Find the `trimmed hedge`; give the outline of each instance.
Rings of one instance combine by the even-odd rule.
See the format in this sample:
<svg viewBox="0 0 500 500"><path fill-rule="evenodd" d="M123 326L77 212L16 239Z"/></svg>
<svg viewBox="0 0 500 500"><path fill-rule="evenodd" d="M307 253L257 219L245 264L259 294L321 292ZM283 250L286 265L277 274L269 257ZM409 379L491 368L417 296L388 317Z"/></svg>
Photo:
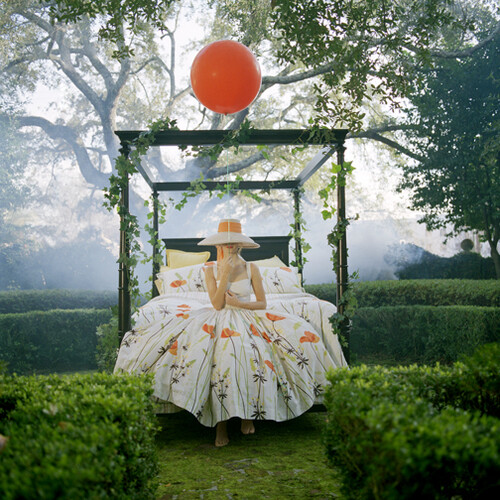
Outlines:
<svg viewBox="0 0 500 500"><path fill-rule="evenodd" d="M109 322L112 314L110 309L97 310L93 309L34 311L21 314L6 314L0 315L0 360L7 362L9 371L26 374L42 370L58 371L92 369L96 368L95 354L97 341L96 330L99 325Z"/></svg>
<svg viewBox="0 0 500 500"><path fill-rule="evenodd" d="M358 307L373 307L407 305L430 305L434 306L461 305L500 307L500 280L479 281L475 280L406 280L400 281L392 280L390 281L382 281L360 282L355 283L356 291L355 295L358 301ZM336 286L332 283L322 285L305 285L306 291L315 295L320 299L327 300L335 304L336 300Z"/></svg>
<svg viewBox="0 0 500 500"><path fill-rule="evenodd" d="M50 290L32 290L0 291L0 314L17 313L22 313L30 311L45 311L55 309L104 309L117 304L118 296L116 291L93 291L52 289Z"/></svg>
<svg viewBox="0 0 500 500"><path fill-rule="evenodd" d="M427 306L395 306L397 307L359 308L354 316L350 340L351 352L359 358L376 355L380 357L393 359L401 363L433 363L437 361L445 363L455 362L463 354L470 354L480 345L491 342L500 341L500 307L448 306L437 307Z"/></svg>
<svg viewBox="0 0 500 500"><path fill-rule="evenodd" d="M147 377L94 374L76 376L0 377L0 434L8 438L0 457L0 497L5 500L23 499L69 499L73 500L104 499L153 499L156 487L155 481L158 465L154 440L156 425L151 399L152 391L151 379Z"/></svg>
<svg viewBox="0 0 500 500"><path fill-rule="evenodd" d="M496 498L500 492L500 422L498 418L500 397L500 346L485 346L472 361L457 364L452 367L413 367L403 368L363 367L335 370L329 374L330 385L324 399L329 413L325 431L325 443L329 460L341 474L343 492L346 498L356 498L397 500L401 498L430 499L463 498Z"/></svg>

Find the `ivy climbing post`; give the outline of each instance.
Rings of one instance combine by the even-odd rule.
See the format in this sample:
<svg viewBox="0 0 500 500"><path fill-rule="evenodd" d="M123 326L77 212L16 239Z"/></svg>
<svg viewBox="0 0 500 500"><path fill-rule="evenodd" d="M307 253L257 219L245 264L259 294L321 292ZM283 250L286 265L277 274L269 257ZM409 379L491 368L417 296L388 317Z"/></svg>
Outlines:
<svg viewBox="0 0 500 500"><path fill-rule="evenodd" d="M346 173L344 163L344 156L345 148L343 144L337 146L337 163L340 167L337 177L337 226L340 232L340 236L337 243L337 259L336 266L337 288L336 300L337 312L342 319L340 326L340 332L346 343L345 353L346 361L350 363L350 322L349 318L345 313L345 297L349 284L348 273L347 252L346 229L349 222L346 217L345 194L345 187Z"/></svg>
<svg viewBox="0 0 500 500"><path fill-rule="evenodd" d="M293 191L294 203L294 227L295 249L295 264L301 276L301 281L303 274L303 265L302 244L301 237L302 231L301 222L300 199L301 189L296 187Z"/></svg>
<svg viewBox="0 0 500 500"><path fill-rule="evenodd" d="M153 216L153 236L152 253L153 257L152 262L152 297L155 297L159 295L159 293L155 285L155 278L160 270L160 265L158 261L158 243L159 225L158 202L158 192L156 188L152 192Z"/></svg>
<svg viewBox="0 0 500 500"><path fill-rule="evenodd" d="M120 314L118 320L118 339L120 344L125 333L131 329L131 306L129 284L130 279L128 262L130 257L130 244L128 236L129 210L129 176L127 172L124 172L121 179L121 186L120 203L118 208L118 212L120 217L120 245L119 268L119 284L118 288L119 294L118 301ZM124 144L120 151L123 157L128 158L130 151L128 144Z"/></svg>

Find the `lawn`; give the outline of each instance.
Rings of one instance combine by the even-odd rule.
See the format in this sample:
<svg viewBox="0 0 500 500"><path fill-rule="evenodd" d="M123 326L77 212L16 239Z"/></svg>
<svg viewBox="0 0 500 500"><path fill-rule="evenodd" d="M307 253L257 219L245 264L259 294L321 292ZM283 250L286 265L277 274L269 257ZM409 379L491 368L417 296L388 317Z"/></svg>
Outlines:
<svg viewBox="0 0 500 500"><path fill-rule="evenodd" d="M215 433L214 429L204 427L188 412L159 416L161 430L157 438L160 467L157 499L260 499L313 498L322 499L339 498L339 482L334 469L327 465L322 439L322 433L326 412L310 412L290 421L279 423L268 421L256 422L256 434L248 436L241 435L238 419L229 422L230 442L228 446L219 449L214 446Z"/></svg>

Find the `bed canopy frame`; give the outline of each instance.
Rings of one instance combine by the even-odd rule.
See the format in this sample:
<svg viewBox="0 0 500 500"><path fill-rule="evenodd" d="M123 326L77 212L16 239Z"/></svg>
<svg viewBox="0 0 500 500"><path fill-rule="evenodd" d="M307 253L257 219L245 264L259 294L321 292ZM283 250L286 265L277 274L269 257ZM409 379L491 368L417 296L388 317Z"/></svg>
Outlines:
<svg viewBox="0 0 500 500"><path fill-rule="evenodd" d="M300 189L315 172L333 155L337 155L337 164L343 167L345 148L344 143L348 131L344 129L331 129L325 134L314 134L308 129L260 130L251 129L241 145L318 145L324 147L308 163L296 178L270 181L241 181L232 189L241 190L273 190L277 189L288 190L293 193L295 211L300 212ZM152 146L210 146L222 143L234 131L226 130L186 131L182 130L167 130L156 133ZM129 286L129 270L126 263L121 261L119 265L118 307L119 311L118 325L120 342L125 333L131 329L131 304ZM149 169L143 165L137 165L138 170L151 189L153 197L153 227L158 239L158 193L165 191L187 191L191 185L191 181L155 181ZM342 297L348 287L347 251L345 233L337 245L338 261L336 268L336 305L339 313L343 315ZM129 255L129 242L124 226L125 214L129 213L129 179L127 178L121 193L120 211L121 215L120 244L120 255ZM120 141L120 152L128 158L135 140L145 131L114 131ZM337 219L339 223L345 220L345 191L343 183L337 182ZM295 246L298 268L302 273L303 261L300 237L295 236ZM349 363L349 325L343 324L342 333L347 342L345 357ZM219 181L203 181L206 191L215 189L222 183ZM159 271L156 259L153 259L153 282L155 274ZM300 234L300 222L295 220L295 234ZM153 244L153 257L159 252L157 246ZM153 296L156 291L153 283Z"/></svg>

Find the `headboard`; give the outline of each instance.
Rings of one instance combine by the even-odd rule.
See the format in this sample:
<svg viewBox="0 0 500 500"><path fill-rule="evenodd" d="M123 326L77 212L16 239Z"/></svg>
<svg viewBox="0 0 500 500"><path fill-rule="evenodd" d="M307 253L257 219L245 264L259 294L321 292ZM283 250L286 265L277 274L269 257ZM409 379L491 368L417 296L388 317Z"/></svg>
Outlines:
<svg viewBox="0 0 500 500"><path fill-rule="evenodd" d="M266 236L262 237L252 237L253 240L261 246L255 249L242 249L242 256L245 260L250 261L265 259L270 258L276 255L287 265L289 265L289 243L292 236ZM210 251L210 260L216 260L216 246L200 246L196 245L204 238L166 238L162 240L165 244L165 248L190 252L203 251Z"/></svg>

